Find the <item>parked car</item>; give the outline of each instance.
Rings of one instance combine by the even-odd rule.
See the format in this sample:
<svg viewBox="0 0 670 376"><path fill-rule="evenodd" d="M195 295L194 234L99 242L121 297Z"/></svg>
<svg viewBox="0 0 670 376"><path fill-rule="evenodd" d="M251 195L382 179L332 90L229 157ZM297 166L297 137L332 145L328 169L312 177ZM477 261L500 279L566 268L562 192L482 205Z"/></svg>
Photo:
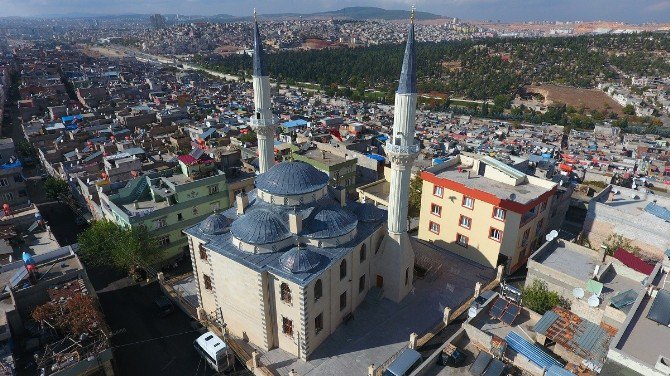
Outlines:
<svg viewBox="0 0 670 376"><path fill-rule="evenodd" d="M157 308L159 317L163 317L167 316L174 311L174 307L172 303L168 298L163 295L162 295L156 299L155 298L154 303Z"/></svg>

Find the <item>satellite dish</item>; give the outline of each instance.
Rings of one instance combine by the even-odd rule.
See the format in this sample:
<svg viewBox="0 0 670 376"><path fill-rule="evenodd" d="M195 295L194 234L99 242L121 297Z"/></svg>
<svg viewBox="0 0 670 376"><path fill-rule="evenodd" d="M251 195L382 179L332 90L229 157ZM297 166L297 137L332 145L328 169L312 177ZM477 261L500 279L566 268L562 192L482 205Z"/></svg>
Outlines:
<svg viewBox="0 0 670 376"><path fill-rule="evenodd" d="M573 289L573 296L578 299L580 299L584 297L585 293L584 289L578 287Z"/></svg>
<svg viewBox="0 0 670 376"><path fill-rule="evenodd" d="M477 314L477 309L475 307L471 306L468 310L468 317L470 318L474 318Z"/></svg>
<svg viewBox="0 0 670 376"><path fill-rule="evenodd" d="M587 302L590 307L598 307L599 303L600 305L600 301L599 299L596 295L592 295L588 300Z"/></svg>
<svg viewBox="0 0 670 376"><path fill-rule="evenodd" d="M512 193L513 194L510 194L509 198L511 201L515 201L516 197L517 197L516 194Z"/></svg>

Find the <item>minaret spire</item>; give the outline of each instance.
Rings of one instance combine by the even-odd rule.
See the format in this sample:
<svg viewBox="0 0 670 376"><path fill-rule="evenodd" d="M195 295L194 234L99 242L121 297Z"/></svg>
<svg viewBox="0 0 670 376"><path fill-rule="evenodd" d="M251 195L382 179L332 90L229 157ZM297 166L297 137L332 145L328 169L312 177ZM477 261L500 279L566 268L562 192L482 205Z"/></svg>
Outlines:
<svg viewBox="0 0 670 376"><path fill-rule="evenodd" d="M254 26L253 69L252 80L254 92L254 96L255 112L250 121L252 127L256 131L258 142L259 166L260 173L264 173L274 165L274 142L276 123L276 117L273 115L271 107L270 86L269 77L265 66L263 45L259 30L256 10L254 9L253 17Z"/></svg>
<svg viewBox="0 0 670 376"><path fill-rule="evenodd" d="M385 146L386 155L391 163L391 173L388 212L387 234L383 240L382 269L385 296L397 302L401 300L411 291L412 287L414 260L415 256L407 231L409 190L412 166L419 152L419 147L414 139L415 131L417 98L416 81L416 65L414 41L414 22L415 12L413 8L411 15L403 65L398 88L395 96L394 119L392 134Z"/></svg>

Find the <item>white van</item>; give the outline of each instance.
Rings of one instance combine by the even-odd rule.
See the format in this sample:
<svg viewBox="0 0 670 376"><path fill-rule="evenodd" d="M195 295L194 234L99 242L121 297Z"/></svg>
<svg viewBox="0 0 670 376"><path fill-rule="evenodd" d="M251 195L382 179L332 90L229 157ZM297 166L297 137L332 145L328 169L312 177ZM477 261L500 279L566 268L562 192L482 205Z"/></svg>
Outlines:
<svg viewBox="0 0 670 376"><path fill-rule="evenodd" d="M216 372L223 372L234 366L235 358L233 352L222 339L212 332L209 331L199 337L194 342L194 347L198 352Z"/></svg>

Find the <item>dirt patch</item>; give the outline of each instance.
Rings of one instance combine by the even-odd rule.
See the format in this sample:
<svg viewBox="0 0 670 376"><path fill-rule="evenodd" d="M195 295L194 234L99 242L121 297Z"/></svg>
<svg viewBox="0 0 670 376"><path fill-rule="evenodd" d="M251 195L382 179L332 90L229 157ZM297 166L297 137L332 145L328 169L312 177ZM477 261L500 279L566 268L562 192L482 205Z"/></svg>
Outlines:
<svg viewBox="0 0 670 376"><path fill-rule="evenodd" d="M585 89L572 87L553 85L540 85L538 86L526 86L525 89L528 93L536 93L544 96L544 104L548 105L556 103L562 103L573 107L579 109L583 107L587 110L593 110L613 112L623 116L623 107L602 91L594 89Z"/></svg>

